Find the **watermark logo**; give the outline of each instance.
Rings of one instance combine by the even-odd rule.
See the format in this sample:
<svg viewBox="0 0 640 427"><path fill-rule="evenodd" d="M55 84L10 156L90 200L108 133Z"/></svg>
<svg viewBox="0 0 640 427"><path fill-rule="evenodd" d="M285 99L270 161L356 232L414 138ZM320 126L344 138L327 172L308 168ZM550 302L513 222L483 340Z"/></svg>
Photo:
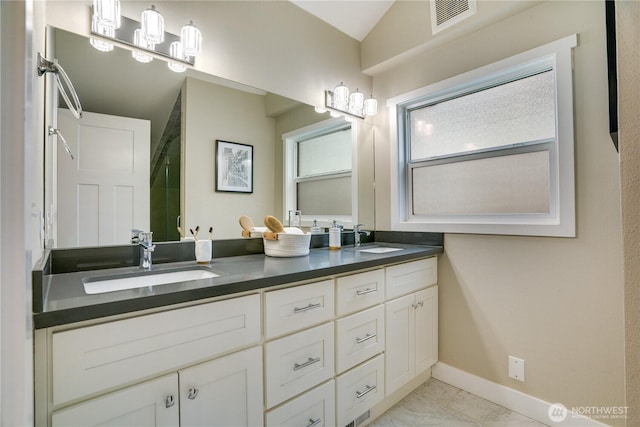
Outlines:
<svg viewBox="0 0 640 427"><path fill-rule="evenodd" d="M622 406L604 406L600 407L592 406L585 406L573 407L569 410L567 407L560 403L554 403L549 406L548 411L548 416L551 421L555 423L560 423L564 421L568 418L590 418L595 420L600 419L608 420L615 419L626 419L628 407Z"/></svg>
<svg viewBox="0 0 640 427"><path fill-rule="evenodd" d="M568 414L568 410L563 404L559 403L555 403L550 405L548 409L548 415L550 420L554 422L559 423L563 421L567 418Z"/></svg>

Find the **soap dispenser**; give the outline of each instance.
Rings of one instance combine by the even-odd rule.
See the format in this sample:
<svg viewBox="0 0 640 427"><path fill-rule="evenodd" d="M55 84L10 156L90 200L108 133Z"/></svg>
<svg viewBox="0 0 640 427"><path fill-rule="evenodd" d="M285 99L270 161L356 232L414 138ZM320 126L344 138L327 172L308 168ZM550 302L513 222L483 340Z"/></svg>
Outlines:
<svg viewBox="0 0 640 427"><path fill-rule="evenodd" d="M331 227L329 229L329 250L336 250L340 249L341 245L341 230L338 225L336 220L333 220Z"/></svg>
<svg viewBox="0 0 640 427"><path fill-rule="evenodd" d="M311 234L319 234L322 232L320 226L318 226L317 221L318 220L314 220L312 225L309 230Z"/></svg>

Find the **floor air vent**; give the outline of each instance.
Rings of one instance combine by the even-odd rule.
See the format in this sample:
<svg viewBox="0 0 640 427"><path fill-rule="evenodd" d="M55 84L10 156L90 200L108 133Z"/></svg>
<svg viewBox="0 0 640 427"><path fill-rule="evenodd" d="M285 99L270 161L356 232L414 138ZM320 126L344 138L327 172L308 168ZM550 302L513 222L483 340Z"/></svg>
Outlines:
<svg viewBox="0 0 640 427"><path fill-rule="evenodd" d="M452 26L461 21L475 14L477 9L476 0L430 0L432 31L432 35L442 30Z"/></svg>

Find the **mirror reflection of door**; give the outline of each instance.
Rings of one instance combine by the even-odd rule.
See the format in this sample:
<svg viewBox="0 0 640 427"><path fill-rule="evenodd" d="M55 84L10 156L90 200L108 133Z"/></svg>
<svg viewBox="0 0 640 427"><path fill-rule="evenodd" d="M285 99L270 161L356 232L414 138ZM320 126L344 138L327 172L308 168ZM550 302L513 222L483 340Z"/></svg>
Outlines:
<svg viewBox="0 0 640 427"><path fill-rule="evenodd" d="M150 188L149 184L150 170L150 122L146 120L85 112L80 120L74 118L67 109L58 109L58 127L70 146L75 159L69 157L62 146L58 143L58 192L57 201L58 247L67 247L124 244L130 243L131 229L150 230Z"/></svg>

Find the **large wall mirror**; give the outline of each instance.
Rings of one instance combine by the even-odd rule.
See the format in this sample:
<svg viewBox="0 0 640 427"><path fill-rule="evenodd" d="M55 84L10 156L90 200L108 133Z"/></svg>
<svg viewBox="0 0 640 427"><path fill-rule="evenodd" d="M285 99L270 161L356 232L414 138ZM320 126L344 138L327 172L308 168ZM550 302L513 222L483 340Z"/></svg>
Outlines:
<svg viewBox="0 0 640 427"><path fill-rule="evenodd" d="M48 90L46 121L60 131L70 147L74 159L67 154L58 136L46 138L45 161L45 203L46 211L45 239L47 247L74 247L128 243L130 227L153 230L155 241L179 241L178 225L186 235L197 226L206 233L213 226L215 239L240 237L239 215L249 215L259 226L264 215L273 214L285 221L283 198L283 134L326 120L329 116L316 113L312 107L259 89L192 70L180 74L169 70L165 61L157 58L146 64L133 59L130 50L118 47L109 52L101 52L93 48L86 37L49 27L46 57L57 59L70 77L82 103L84 115L80 121L70 116L62 100L58 101L53 90ZM215 183L216 145L217 140L252 146L253 155L253 191L249 193L217 192ZM373 127L363 122L359 124L354 174L358 196L354 204L353 221L367 224L370 229L374 227L373 151ZM120 180L131 171L139 173L146 192L131 192ZM116 221L132 221L126 218L137 218L116 236L108 229ZM104 173L105 185L85 184L93 172ZM138 145L138 135L142 135L142 149Z"/></svg>

